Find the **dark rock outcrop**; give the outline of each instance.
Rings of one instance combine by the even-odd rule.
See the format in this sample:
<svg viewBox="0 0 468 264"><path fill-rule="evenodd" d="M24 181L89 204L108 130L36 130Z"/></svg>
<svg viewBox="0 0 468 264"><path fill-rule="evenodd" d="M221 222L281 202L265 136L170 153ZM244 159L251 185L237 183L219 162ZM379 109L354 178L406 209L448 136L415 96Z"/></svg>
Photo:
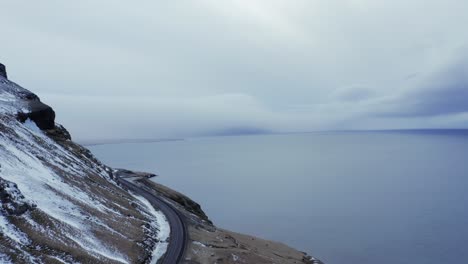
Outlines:
<svg viewBox="0 0 468 264"><path fill-rule="evenodd" d="M0 212L3 211L7 213L7 215L21 215L33 207L24 201L24 197L18 189L16 184L12 182L0 178L0 204L3 206L0 208Z"/></svg>
<svg viewBox="0 0 468 264"><path fill-rule="evenodd" d="M29 99L28 103L29 109L30 107L30 112L26 113L21 112L17 114L17 117L20 122L25 122L28 118L35 122L38 127L42 130L55 129L55 113L53 109L49 106L39 101L36 96L35 98Z"/></svg>
<svg viewBox="0 0 468 264"><path fill-rule="evenodd" d="M46 131L46 134L53 139L58 142L63 141L68 141L72 139L70 134L62 125L56 124L54 128Z"/></svg>
<svg viewBox="0 0 468 264"><path fill-rule="evenodd" d="M3 76L1 77L7 78L7 76L6 67L4 65L0 63L0 76Z"/></svg>
<svg viewBox="0 0 468 264"><path fill-rule="evenodd" d="M6 66L0 63L0 77L3 77L1 81L1 89L6 93L15 96L17 99L16 104L18 109L17 118L19 121L24 123L28 118L35 122L38 127L42 130L49 130L55 128L55 113L53 109L49 106L41 102L39 97L35 94L10 81L11 80L4 80L7 79Z"/></svg>

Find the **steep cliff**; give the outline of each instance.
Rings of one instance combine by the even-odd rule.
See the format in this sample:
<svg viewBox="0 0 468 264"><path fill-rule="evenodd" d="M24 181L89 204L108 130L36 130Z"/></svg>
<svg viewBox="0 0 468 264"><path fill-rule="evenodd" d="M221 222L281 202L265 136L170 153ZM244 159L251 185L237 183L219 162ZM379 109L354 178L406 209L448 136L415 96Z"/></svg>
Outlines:
<svg viewBox="0 0 468 264"><path fill-rule="evenodd" d="M0 263L141 263L150 261L152 250L160 242L153 239L159 231L155 225L149 225L156 220L146 205L116 184L109 169L94 158L88 150L72 142L69 133L61 126L55 123L55 113L50 107L42 103L36 95L5 78L6 74L4 67L0 67L0 232Z"/></svg>
<svg viewBox="0 0 468 264"><path fill-rule="evenodd" d="M4 78L7 78L6 67L2 64L0 62L0 76Z"/></svg>

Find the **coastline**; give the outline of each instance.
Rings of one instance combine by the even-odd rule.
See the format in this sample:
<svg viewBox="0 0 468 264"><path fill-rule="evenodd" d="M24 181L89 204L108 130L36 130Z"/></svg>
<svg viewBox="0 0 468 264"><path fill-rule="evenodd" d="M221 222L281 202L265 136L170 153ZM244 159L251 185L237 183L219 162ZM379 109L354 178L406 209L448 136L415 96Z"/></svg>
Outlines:
<svg viewBox="0 0 468 264"><path fill-rule="evenodd" d="M180 263L192 264L215 263L242 263L271 264L269 263L288 264L300 263L307 264L324 264L321 261L305 253L292 248L280 242L272 241L219 228L212 222L202 209L200 205L185 195L153 181L150 173L134 172L126 170L127 176L135 178L131 181L148 191L154 192L157 195L161 196L175 207L185 217L188 233L188 239L186 252L184 258Z"/></svg>
<svg viewBox="0 0 468 264"><path fill-rule="evenodd" d="M81 145L86 147L95 146L105 145L120 144L142 143L147 143L166 142L179 141L183 141L186 139L180 138L169 138L167 139L123 139L99 140L77 141L77 143Z"/></svg>

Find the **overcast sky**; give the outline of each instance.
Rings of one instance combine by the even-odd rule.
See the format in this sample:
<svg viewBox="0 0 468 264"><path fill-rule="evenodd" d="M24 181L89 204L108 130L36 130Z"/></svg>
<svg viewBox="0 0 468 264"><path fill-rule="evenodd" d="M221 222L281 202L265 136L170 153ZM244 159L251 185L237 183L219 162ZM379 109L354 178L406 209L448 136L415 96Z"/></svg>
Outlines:
<svg viewBox="0 0 468 264"><path fill-rule="evenodd" d="M76 139L183 137L216 133L227 130L270 130L279 132L344 129L449 128L468 128L468 0L395 0L391 1L365 0L257 0L105 1L86 0L76 1L42 0L38 1L2 1L0 59L7 67L9 78L36 93L57 111L57 121L65 125Z"/></svg>

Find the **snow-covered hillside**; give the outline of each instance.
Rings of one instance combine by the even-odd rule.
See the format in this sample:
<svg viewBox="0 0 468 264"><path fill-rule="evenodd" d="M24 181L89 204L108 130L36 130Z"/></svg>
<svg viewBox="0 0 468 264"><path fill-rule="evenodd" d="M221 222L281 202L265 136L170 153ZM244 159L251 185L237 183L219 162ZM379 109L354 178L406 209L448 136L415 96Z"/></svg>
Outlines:
<svg viewBox="0 0 468 264"><path fill-rule="evenodd" d="M41 102L37 96L0 75L0 263L129 263L154 262L153 255L157 257L164 253L166 241L169 230L164 217L142 198L133 196L116 184L109 169L94 158L88 150L72 142L68 133L63 127L54 123L55 114L51 108Z"/></svg>

